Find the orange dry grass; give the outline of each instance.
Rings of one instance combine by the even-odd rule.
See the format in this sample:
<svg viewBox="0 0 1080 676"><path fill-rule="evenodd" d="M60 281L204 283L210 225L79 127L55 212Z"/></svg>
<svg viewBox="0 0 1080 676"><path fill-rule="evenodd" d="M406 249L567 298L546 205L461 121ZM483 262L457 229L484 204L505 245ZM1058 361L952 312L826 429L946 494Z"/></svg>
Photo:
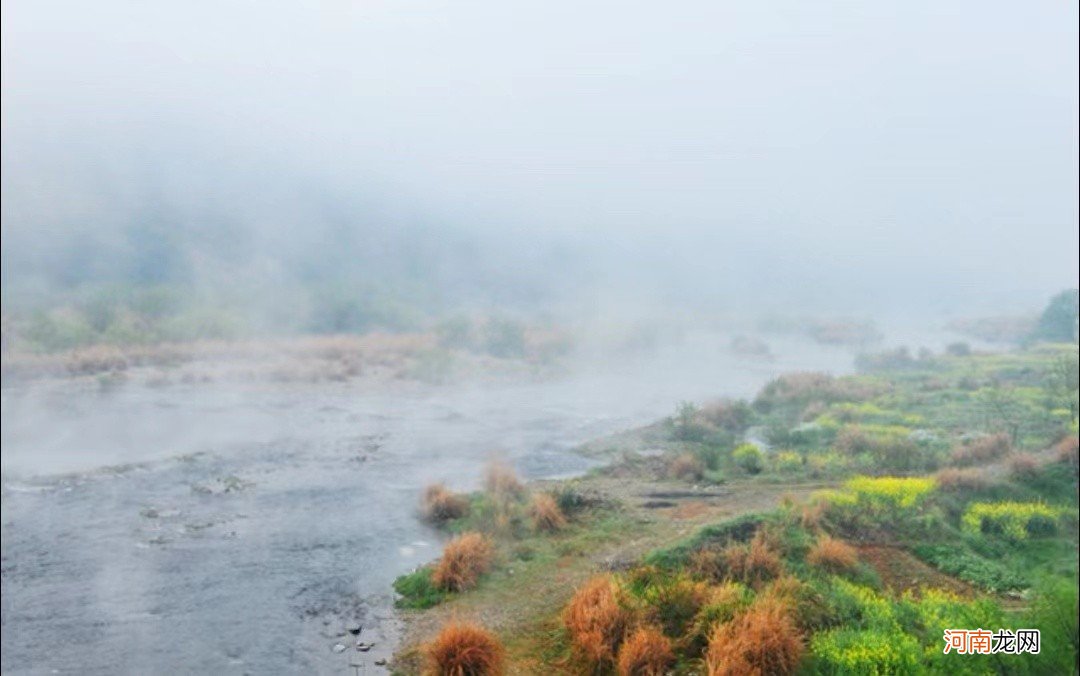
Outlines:
<svg viewBox="0 0 1080 676"><path fill-rule="evenodd" d="M670 477L678 479L691 480L695 480L700 479L703 475L705 468L700 459L690 453L684 453L674 458L668 465L668 473Z"/></svg>
<svg viewBox="0 0 1080 676"><path fill-rule="evenodd" d="M619 647L633 622L632 612L623 604L622 592L610 576L602 575L591 579L578 589L562 613L562 620L569 633L575 653L594 669L613 663Z"/></svg>
<svg viewBox="0 0 1080 676"><path fill-rule="evenodd" d="M692 576L714 581L719 581L725 578L726 566L722 553L714 549L704 548L695 551L690 555L688 569Z"/></svg>
<svg viewBox="0 0 1080 676"><path fill-rule="evenodd" d="M443 483L429 485L425 490L422 502L422 510L426 519L436 523L459 518L467 514L469 507L468 500L463 496L453 493Z"/></svg>
<svg viewBox="0 0 1080 676"><path fill-rule="evenodd" d="M437 636L425 648L427 663L425 673L431 676L496 676L504 673L505 652L503 646L494 635L482 627L468 623L453 621L443 627Z"/></svg>
<svg viewBox="0 0 1080 676"><path fill-rule="evenodd" d="M555 499L547 493L538 493L533 496L529 511L535 528L540 531L553 532L560 530L567 525L567 520Z"/></svg>
<svg viewBox="0 0 1080 676"><path fill-rule="evenodd" d="M802 637L790 613L788 606L774 598L764 598L731 621L717 626L710 638L705 657L708 676L782 676L794 673L798 667L804 648Z"/></svg>
<svg viewBox="0 0 1080 676"><path fill-rule="evenodd" d="M967 490L976 490L986 487L989 482L987 476L982 470L974 468L943 468L935 474L936 485L942 490L948 491Z"/></svg>
<svg viewBox="0 0 1080 676"><path fill-rule="evenodd" d="M637 629L630 635L619 650L617 667L619 676L663 676L674 663L675 657L671 642L657 627L645 626Z"/></svg>
<svg viewBox="0 0 1080 676"><path fill-rule="evenodd" d="M466 532L452 539L446 546L442 556L438 562L431 578L437 587L451 591L460 591L474 587L480 576L490 569L494 555L494 548L491 539L478 532Z"/></svg>
<svg viewBox="0 0 1080 676"><path fill-rule="evenodd" d="M487 492L497 499L515 499L524 495L525 491L524 485L510 466L499 460L492 460L487 466L485 472L485 488Z"/></svg>
<svg viewBox="0 0 1080 676"><path fill-rule="evenodd" d="M1012 449L1010 437L1005 432L982 437L972 440L953 449L951 456L951 463L958 465L968 465L982 463L1000 458L1008 454Z"/></svg>
<svg viewBox="0 0 1080 676"><path fill-rule="evenodd" d="M1057 455L1057 461L1071 468L1075 475L1080 465L1080 443L1075 435L1063 439L1056 445Z"/></svg>
<svg viewBox="0 0 1080 676"><path fill-rule="evenodd" d="M856 549L841 540L826 535L819 539L807 555L807 561L812 565L833 572L843 572L853 570L859 561Z"/></svg>
<svg viewBox="0 0 1080 676"><path fill-rule="evenodd" d="M729 577L743 582L752 586L756 586L773 579L780 575L783 569L781 558L767 542L764 533L759 531L749 545L730 545L723 550L722 555Z"/></svg>
<svg viewBox="0 0 1080 676"><path fill-rule="evenodd" d="M1011 476L1018 479L1029 479L1034 477L1038 474L1040 466L1038 458L1029 453L1014 453L1007 458L1008 467Z"/></svg>

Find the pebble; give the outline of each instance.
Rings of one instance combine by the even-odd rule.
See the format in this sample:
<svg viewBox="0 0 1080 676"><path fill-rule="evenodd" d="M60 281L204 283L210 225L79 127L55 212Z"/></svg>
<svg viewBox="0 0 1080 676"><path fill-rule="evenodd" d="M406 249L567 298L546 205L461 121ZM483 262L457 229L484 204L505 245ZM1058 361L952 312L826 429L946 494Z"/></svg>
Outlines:
<svg viewBox="0 0 1080 676"><path fill-rule="evenodd" d="M332 649L334 653L340 653L345 651L346 650L346 646L340 643L338 643L334 645Z"/></svg>

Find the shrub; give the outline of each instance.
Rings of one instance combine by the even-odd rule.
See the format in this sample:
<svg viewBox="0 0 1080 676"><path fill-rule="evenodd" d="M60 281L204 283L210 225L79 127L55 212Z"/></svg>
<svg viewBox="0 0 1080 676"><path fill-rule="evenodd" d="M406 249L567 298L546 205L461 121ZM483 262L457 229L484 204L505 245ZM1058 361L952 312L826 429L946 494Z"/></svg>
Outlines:
<svg viewBox="0 0 1080 676"><path fill-rule="evenodd" d="M828 587L825 592L828 605L832 607L841 623L865 629L886 629L897 625L895 609L889 599L880 595L870 588L838 577L834 577L829 580Z"/></svg>
<svg viewBox="0 0 1080 676"><path fill-rule="evenodd" d="M856 549L841 540L826 535L819 539L807 555L807 561L812 565L833 572L847 572L853 570L858 565L858 557Z"/></svg>
<svg viewBox="0 0 1080 676"><path fill-rule="evenodd" d="M1074 477L1080 469L1080 443L1076 436L1070 436L1061 440L1056 446L1057 462L1064 464L1071 469Z"/></svg>
<svg viewBox="0 0 1080 676"><path fill-rule="evenodd" d="M676 440L695 442L701 441L711 432L711 427L705 424L699 419L700 410L694 403L685 401L678 404L675 415L671 418L672 434Z"/></svg>
<svg viewBox="0 0 1080 676"><path fill-rule="evenodd" d="M1034 478L1039 474L1040 464L1036 457L1029 453L1013 453L1008 457L1007 462L1010 475L1014 478L1020 480L1029 480Z"/></svg>
<svg viewBox="0 0 1080 676"><path fill-rule="evenodd" d="M645 585L640 596L648 607L646 611L650 619L659 625L668 636L677 637L682 635L709 597L709 588L706 583L692 580L682 573L669 577L661 577Z"/></svg>
<svg viewBox="0 0 1080 676"><path fill-rule="evenodd" d="M1078 594L1075 580L1069 581L1046 578L1039 584L1027 618L1026 626L1037 628L1041 631L1041 652L1037 657L1031 656L1042 673L1075 673L1080 645L1078 634Z"/></svg>
<svg viewBox="0 0 1080 676"><path fill-rule="evenodd" d="M740 433L746 430L752 422L753 412L750 406L745 402L740 400L736 401L725 400L710 403L701 409L699 416L709 423L733 433Z"/></svg>
<svg viewBox="0 0 1080 676"><path fill-rule="evenodd" d="M482 627L464 622L452 621L441 629L439 633L426 647L427 667L425 671L429 676L496 676L504 673L505 651L502 645L494 635Z"/></svg>
<svg viewBox="0 0 1080 676"><path fill-rule="evenodd" d="M538 493L533 496L529 511L535 528L540 531L553 532L560 530L567 525L567 520L555 499L547 493Z"/></svg>
<svg viewBox="0 0 1080 676"><path fill-rule="evenodd" d="M865 379L855 378L834 378L826 373L808 372L800 372L782 375L765 386L754 401L754 408L767 413L778 407L794 408L800 411L812 402L834 403L840 401L864 401L878 393L881 389Z"/></svg>
<svg viewBox="0 0 1080 676"><path fill-rule="evenodd" d="M898 470L906 470L915 468L924 464L924 459L917 444L911 438L912 431L905 427L893 425L864 425L843 427L835 440L835 448L842 454L850 458L868 457L872 458L876 467Z"/></svg>
<svg viewBox="0 0 1080 676"><path fill-rule="evenodd" d="M716 471L720 469L722 461L726 453L726 448L723 444L713 443L699 444L693 449L693 453L702 464L707 471Z"/></svg>
<svg viewBox="0 0 1080 676"><path fill-rule="evenodd" d="M602 575L592 578L577 590L562 613L562 621L568 632L575 653L592 668L597 669L613 664L618 650L633 622L633 615L625 602L624 593L611 576Z"/></svg>
<svg viewBox="0 0 1080 676"><path fill-rule="evenodd" d="M804 648L802 637L792 618L787 606L773 598L759 601L731 621L718 625L710 637L705 656L706 667L708 676L741 676L749 674L780 676L794 673L798 667Z"/></svg>
<svg viewBox="0 0 1080 676"><path fill-rule="evenodd" d="M963 529L969 533L989 533L1000 534L1010 540L1019 541L1027 539L1029 535L1037 535L1051 533L1056 530L1056 523L1061 511L1042 503L1025 503L1007 501L995 503L983 502L972 503L964 513L961 521Z"/></svg>
<svg viewBox="0 0 1080 676"><path fill-rule="evenodd" d="M675 657L670 640L657 628L646 626L637 629L628 637L618 652L618 675L623 676L663 676L675 662Z"/></svg>
<svg viewBox="0 0 1080 676"><path fill-rule="evenodd" d="M774 464L777 471L784 473L793 473L799 471L803 465L803 458L797 453L790 451L785 451L774 454Z"/></svg>
<svg viewBox="0 0 1080 676"><path fill-rule="evenodd" d="M523 496L525 492L525 487L512 468L501 460L491 460L485 470L485 490L497 500L517 499Z"/></svg>
<svg viewBox="0 0 1080 676"><path fill-rule="evenodd" d="M760 531L748 545L734 544L728 546L722 551L723 562L728 574L731 578L752 586L758 585L778 577L782 571L783 567L780 557L767 543L762 532Z"/></svg>
<svg viewBox="0 0 1080 676"><path fill-rule="evenodd" d="M754 444L747 443L738 445L732 452L732 459L739 468L750 474L756 474L761 472L764 464L762 451Z"/></svg>
<svg viewBox="0 0 1080 676"><path fill-rule="evenodd" d="M982 436L963 443L952 450L951 457L951 463L958 465L967 465L984 463L998 459L1008 454L1012 449L1010 437L1004 432Z"/></svg>
<svg viewBox="0 0 1080 676"><path fill-rule="evenodd" d="M981 470L973 468L956 468L950 467L938 471L934 476L937 486L944 491L971 491L985 489L989 484L986 474Z"/></svg>
<svg viewBox="0 0 1080 676"><path fill-rule="evenodd" d="M921 649L917 640L896 629L886 630L857 630L849 628L843 628L816 634L811 642L811 650L814 657L815 672L832 676L860 676L864 674L900 674L917 673Z"/></svg>
<svg viewBox="0 0 1080 676"><path fill-rule="evenodd" d="M429 521L436 523L441 523L449 520L461 518L467 514L469 509L469 502L465 497L451 492L443 483L429 485L425 490L422 502L422 511L425 518Z"/></svg>
<svg viewBox="0 0 1080 676"><path fill-rule="evenodd" d="M441 603L446 597L447 592L436 585L432 579L433 569L428 565L413 572L398 577L393 584L393 588L402 597L395 602L395 606L401 608L425 609Z"/></svg>
<svg viewBox="0 0 1080 676"><path fill-rule="evenodd" d="M668 472L669 476L676 479L691 480L700 480L704 473L705 467L701 460L692 453L684 453L675 457L668 465Z"/></svg>
<svg viewBox="0 0 1080 676"><path fill-rule="evenodd" d="M564 484L556 490L554 496L559 508L563 514L569 517L600 502L600 500L594 496L587 495L571 485Z"/></svg>
<svg viewBox="0 0 1080 676"><path fill-rule="evenodd" d="M687 570L696 577L714 581L723 580L726 574L726 567L722 553L717 549L709 547L696 550L690 554L687 564Z"/></svg>
<svg viewBox="0 0 1080 676"><path fill-rule="evenodd" d="M717 625L730 621L749 606L753 598L752 592L742 584L735 582L729 582L722 585L710 588L707 597L692 622L688 634L694 641L699 641L702 648Z"/></svg>
<svg viewBox="0 0 1080 676"><path fill-rule="evenodd" d="M436 566L432 575L432 580L437 587L450 591L461 591L474 587L480 576L490 569L494 555L494 548L490 538L478 532L468 532L455 537L447 543L442 556Z"/></svg>

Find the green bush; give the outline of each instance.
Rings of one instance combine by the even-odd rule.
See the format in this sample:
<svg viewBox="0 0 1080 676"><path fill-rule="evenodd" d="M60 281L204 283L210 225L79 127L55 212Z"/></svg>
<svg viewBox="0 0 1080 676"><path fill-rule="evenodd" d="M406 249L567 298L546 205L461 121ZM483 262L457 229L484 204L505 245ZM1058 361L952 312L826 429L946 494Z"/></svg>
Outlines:
<svg viewBox="0 0 1080 676"><path fill-rule="evenodd" d="M400 576L393 582L393 588L401 597L394 602L397 608L424 609L429 608L440 603L447 597L448 593L434 584L432 577L433 569L429 566L424 566L411 573Z"/></svg>
<svg viewBox="0 0 1080 676"><path fill-rule="evenodd" d="M899 675L917 673L921 650L917 640L894 627L890 629L858 630L849 628L836 629L820 633L814 636L811 642L812 664L811 673L832 676Z"/></svg>
<svg viewBox="0 0 1080 676"><path fill-rule="evenodd" d="M790 451L782 451L773 455L773 462L774 466L777 471L783 473L794 473L802 469L803 465L803 457L797 453Z"/></svg>
<svg viewBox="0 0 1080 676"><path fill-rule="evenodd" d="M732 452L732 460L740 469L750 474L756 474L761 472L764 467L764 455L760 448L753 444L745 443L736 447Z"/></svg>
<svg viewBox="0 0 1080 676"><path fill-rule="evenodd" d="M1032 671L1061 674L1075 673L1080 655L1080 637L1078 633L1078 594L1076 581L1045 579L1038 584L1032 605L1026 617L1026 626L1039 629L1041 633L1041 650L1038 656L1031 656Z"/></svg>

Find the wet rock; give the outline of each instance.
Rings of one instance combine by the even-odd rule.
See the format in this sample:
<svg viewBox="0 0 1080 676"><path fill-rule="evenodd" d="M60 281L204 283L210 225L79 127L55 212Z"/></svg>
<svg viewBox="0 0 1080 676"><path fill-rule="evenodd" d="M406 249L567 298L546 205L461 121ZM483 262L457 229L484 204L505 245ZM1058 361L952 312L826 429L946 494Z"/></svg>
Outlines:
<svg viewBox="0 0 1080 676"><path fill-rule="evenodd" d="M338 643L332 647L332 651L337 654L338 653L343 653L346 649L346 645Z"/></svg>

